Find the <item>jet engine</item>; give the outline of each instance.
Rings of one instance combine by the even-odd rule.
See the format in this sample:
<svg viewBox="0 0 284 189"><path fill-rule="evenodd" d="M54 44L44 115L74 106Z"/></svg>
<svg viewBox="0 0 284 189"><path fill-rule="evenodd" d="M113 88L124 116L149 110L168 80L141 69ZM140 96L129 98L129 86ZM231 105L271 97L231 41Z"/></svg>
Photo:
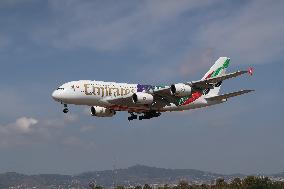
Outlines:
<svg viewBox="0 0 284 189"><path fill-rule="evenodd" d="M103 117L111 117L115 115L116 113L115 111L104 107L96 106L92 106L91 109L91 114L92 116Z"/></svg>
<svg viewBox="0 0 284 189"><path fill-rule="evenodd" d="M154 100L153 95L146 93L140 92L136 92L138 93L134 93L132 97L133 102L136 104L151 104L153 101Z"/></svg>
<svg viewBox="0 0 284 189"><path fill-rule="evenodd" d="M179 84L171 85L170 91L171 89L171 94L177 96L186 96L191 95L192 91L192 88L188 85L180 83Z"/></svg>

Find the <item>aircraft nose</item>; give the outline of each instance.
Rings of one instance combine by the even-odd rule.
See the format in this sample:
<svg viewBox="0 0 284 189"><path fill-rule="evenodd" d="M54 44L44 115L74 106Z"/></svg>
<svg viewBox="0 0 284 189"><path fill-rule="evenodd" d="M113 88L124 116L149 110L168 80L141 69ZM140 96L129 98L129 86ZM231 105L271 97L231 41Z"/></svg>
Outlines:
<svg viewBox="0 0 284 189"><path fill-rule="evenodd" d="M55 90L52 94L52 98L57 101L59 101L60 97L60 94L58 90Z"/></svg>

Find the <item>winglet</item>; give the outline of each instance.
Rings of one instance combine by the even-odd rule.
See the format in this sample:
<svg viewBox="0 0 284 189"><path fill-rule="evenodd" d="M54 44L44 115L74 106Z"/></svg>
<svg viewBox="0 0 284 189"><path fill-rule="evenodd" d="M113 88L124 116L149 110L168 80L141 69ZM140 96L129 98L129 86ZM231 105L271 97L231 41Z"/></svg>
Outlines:
<svg viewBox="0 0 284 189"><path fill-rule="evenodd" d="M249 67L248 69L248 73L251 77L253 75L254 69L251 67Z"/></svg>

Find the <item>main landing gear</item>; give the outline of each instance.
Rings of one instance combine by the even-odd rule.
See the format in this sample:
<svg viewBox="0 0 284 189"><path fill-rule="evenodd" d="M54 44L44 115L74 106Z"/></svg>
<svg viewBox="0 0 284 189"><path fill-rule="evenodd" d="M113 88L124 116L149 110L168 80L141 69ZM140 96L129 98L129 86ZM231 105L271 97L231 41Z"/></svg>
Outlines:
<svg viewBox="0 0 284 189"><path fill-rule="evenodd" d="M138 116L133 113L130 113L130 116L128 117L128 121L133 121L131 120L137 119Z"/></svg>
<svg viewBox="0 0 284 189"><path fill-rule="evenodd" d="M148 119L155 118L153 117L158 117L162 114L160 112L152 111L148 111L150 112L145 112L144 115L140 116L139 115L139 120Z"/></svg>
<svg viewBox="0 0 284 189"><path fill-rule="evenodd" d="M148 119L155 118L153 117L158 117L162 114L159 112L154 111L151 111L147 112L143 112L143 115L139 116L139 120ZM129 121L136 119L137 119L138 116L131 112L129 117L128 118Z"/></svg>
<svg viewBox="0 0 284 189"><path fill-rule="evenodd" d="M67 106L67 104L64 104L63 114L64 112L65 114L69 112L69 110Z"/></svg>

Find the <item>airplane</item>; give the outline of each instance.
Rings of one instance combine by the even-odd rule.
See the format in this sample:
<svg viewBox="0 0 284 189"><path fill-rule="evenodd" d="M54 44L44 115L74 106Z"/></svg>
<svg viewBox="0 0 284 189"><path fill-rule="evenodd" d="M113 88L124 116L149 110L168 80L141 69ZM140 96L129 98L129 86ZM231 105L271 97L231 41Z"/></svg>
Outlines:
<svg viewBox="0 0 284 189"><path fill-rule="evenodd" d="M139 120L149 119L160 116L164 112L181 111L199 108L206 107L226 102L229 98L245 94L255 90L241 90L219 95L220 88L224 80L234 78L246 73L252 75L254 70L250 68L246 71L238 71L226 74L226 70L230 63L230 58L226 57L220 57L204 76L200 80L169 85L155 85L133 84L110 82L86 80L72 81L64 84L57 88L52 94L53 99L64 105L63 113L68 113L69 110L67 106L69 104L80 105L86 105L90 107L90 115L98 117L111 117L120 111L127 111L130 115L128 118L129 121L140 118Z"/></svg>

